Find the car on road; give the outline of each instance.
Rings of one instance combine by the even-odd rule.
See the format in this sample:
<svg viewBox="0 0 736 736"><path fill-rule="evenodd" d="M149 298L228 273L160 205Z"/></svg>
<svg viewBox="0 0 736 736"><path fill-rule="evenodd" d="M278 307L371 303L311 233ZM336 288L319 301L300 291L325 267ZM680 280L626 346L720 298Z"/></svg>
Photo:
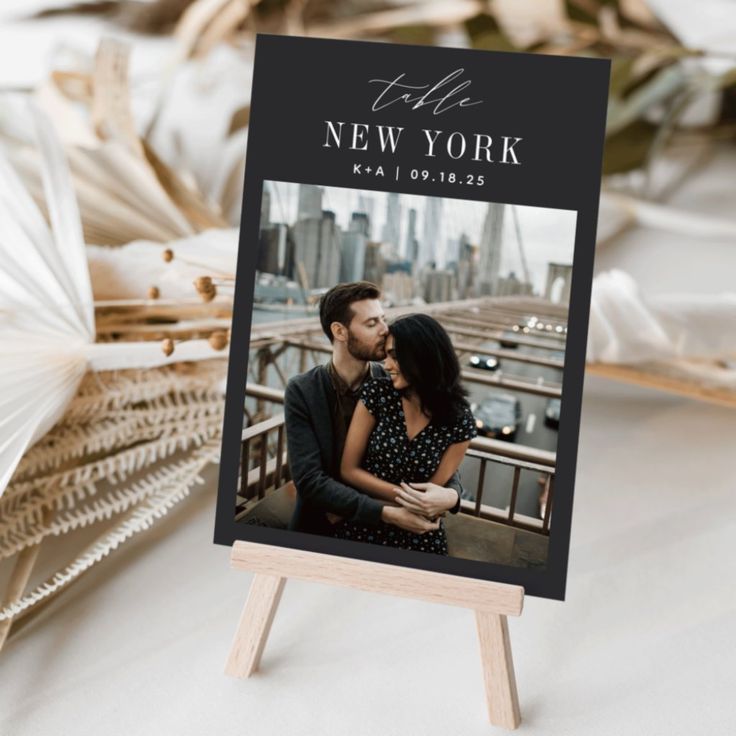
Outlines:
<svg viewBox="0 0 736 736"><path fill-rule="evenodd" d="M478 433L482 436L510 441L514 441L522 419L521 402L511 394L494 394L485 399L480 404L471 406L475 417Z"/></svg>
<svg viewBox="0 0 736 736"><path fill-rule="evenodd" d="M472 355L469 360L470 367L491 371L497 370L500 366L500 362L496 357L485 355Z"/></svg>
<svg viewBox="0 0 736 736"><path fill-rule="evenodd" d="M545 416L544 421L545 425L556 428L558 428L559 424L561 401L559 398L552 398L548 400L545 410Z"/></svg>
<svg viewBox="0 0 736 736"><path fill-rule="evenodd" d="M504 348L512 349L516 349L518 345L516 338L522 337L531 333L532 329L529 322L523 321L513 325L510 329L504 330L500 339L499 340L500 345ZM509 342L503 338L512 338L515 342Z"/></svg>
<svg viewBox="0 0 736 736"><path fill-rule="evenodd" d="M516 334L510 330L504 330L501 337L499 339L499 344L502 348L509 349L514 349L518 348L518 344L516 341L510 342L504 339L505 337L515 338Z"/></svg>

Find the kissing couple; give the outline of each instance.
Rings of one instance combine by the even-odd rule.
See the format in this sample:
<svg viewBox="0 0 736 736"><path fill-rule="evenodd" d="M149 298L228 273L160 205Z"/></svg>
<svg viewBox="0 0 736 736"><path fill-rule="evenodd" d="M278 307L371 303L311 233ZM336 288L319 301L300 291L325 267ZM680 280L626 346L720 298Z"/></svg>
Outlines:
<svg viewBox="0 0 736 736"><path fill-rule="evenodd" d="M331 361L290 379L285 394L285 418L289 464L298 499L289 529L379 545L448 555L447 537L442 516L459 511L462 490L457 471L472 438L478 433L460 379L460 367L449 337L443 327L429 315L417 314L400 317L388 326L381 304L379 288L368 282L338 284L322 296L319 321L333 348Z"/></svg>

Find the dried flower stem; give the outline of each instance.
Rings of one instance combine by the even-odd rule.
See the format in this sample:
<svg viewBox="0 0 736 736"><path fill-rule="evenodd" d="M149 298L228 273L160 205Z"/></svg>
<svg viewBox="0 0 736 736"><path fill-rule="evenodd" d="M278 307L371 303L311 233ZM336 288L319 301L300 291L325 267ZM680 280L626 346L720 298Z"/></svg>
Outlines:
<svg viewBox="0 0 736 736"><path fill-rule="evenodd" d="M167 513L177 503L187 496L195 483L202 482L199 473L207 464L216 460L219 448L219 442L204 446L192 456L192 467L185 480L164 489L143 501L130 510L120 521L101 535L70 563L22 598L0 610L0 622L9 618L16 620L36 612L62 590L78 579L81 575L103 559L134 535L148 528Z"/></svg>

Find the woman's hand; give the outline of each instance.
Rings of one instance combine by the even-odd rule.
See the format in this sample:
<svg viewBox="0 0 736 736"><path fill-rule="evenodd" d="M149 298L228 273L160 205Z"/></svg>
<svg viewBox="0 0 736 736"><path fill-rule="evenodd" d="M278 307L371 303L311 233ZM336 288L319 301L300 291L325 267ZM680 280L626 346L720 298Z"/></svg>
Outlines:
<svg viewBox="0 0 736 736"><path fill-rule="evenodd" d="M383 509L381 517L382 521L388 523L415 534L422 534L439 528L439 521L431 521L425 518L398 506L385 505Z"/></svg>
<svg viewBox="0 0 736 736"><path fill-rule="evenodd" d="M396 502L411 512L433 519L454 508L458 500L458 494L456 490L440 486L431 482L426 483L413 483L412 485L401 483L401 491L396 498Z"/></svg>
<svg viewBox="0 0 736 736"><path fill-rule="evenodd" d="M470 444L470 440L451 444L445 451L438 467L428 483L401 483L401 491L394 500L408 510L431 519L443 515L457 505L459 498L459 492L453 489L444 487L440 484L448 481L457 470Z"/></svg>

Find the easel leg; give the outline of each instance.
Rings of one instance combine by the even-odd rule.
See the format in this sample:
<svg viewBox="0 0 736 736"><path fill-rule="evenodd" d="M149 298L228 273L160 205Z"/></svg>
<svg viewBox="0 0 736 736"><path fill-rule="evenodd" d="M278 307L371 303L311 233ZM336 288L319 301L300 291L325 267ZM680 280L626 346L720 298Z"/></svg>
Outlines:
<svg viewBox="0 0 736 736"><path fill-rule="evenodd" d="M494 725L512 730L517 728L521 721L513 662L508 629L507 617L503 615L476 611L476 618L490 722Z"/></svg>
<svg viewBox="0 0 736 736"><path fill-rule="evenodd" d="M241 615L225 668L225 674L234 677L244 678L250 676L257 670L284 587L287 578L266 574L256 574L253 579L247 600Z"/></svg>

